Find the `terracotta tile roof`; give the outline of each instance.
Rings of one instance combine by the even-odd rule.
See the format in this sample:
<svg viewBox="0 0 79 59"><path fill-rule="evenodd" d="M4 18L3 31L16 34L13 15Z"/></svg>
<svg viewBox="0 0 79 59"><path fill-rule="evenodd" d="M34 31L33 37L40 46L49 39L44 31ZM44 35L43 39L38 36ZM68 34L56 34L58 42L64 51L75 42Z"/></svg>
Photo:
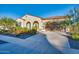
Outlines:
<svg viewBox="0 0 79 59"><path fill-rule="evenodd" d="M52 17L44 18L43 20L55 19L65 19L69 17L67 16L54 16Z"/></svg>

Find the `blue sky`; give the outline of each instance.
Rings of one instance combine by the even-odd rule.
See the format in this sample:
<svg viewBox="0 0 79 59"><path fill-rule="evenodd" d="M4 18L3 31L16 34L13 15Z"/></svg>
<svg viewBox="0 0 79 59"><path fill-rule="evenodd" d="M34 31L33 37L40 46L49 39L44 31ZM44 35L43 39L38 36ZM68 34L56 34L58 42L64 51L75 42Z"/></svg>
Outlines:
<svg viewBox="0 0 79 59"><path fill-rule="evenodd" d="M44 18L54 16L60 16L64 15L71 9L77 6L76 4L0 4L0 17L7 16L5 17L10 17L15 19L23 16L26 14L30 14L36 16L43 17Z"/></svg>

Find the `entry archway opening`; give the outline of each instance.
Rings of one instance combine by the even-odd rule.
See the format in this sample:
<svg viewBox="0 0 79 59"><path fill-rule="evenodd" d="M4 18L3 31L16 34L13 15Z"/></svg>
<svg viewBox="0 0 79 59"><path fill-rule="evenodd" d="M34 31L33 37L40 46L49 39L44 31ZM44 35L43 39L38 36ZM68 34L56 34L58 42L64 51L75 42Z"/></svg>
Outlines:
<svg viewBox="0 0 79 59"><path fill-rule="evenodd" d="M39 29L39 22L38 21L34 21L33 24L33 28L37 30Z"/></svg>
<svg viewBox="0 0 79 59"><path fill-rule="evenodd" d="M29 29L31 29L31 22L27 22L26 24L26 28Z"/></svg>

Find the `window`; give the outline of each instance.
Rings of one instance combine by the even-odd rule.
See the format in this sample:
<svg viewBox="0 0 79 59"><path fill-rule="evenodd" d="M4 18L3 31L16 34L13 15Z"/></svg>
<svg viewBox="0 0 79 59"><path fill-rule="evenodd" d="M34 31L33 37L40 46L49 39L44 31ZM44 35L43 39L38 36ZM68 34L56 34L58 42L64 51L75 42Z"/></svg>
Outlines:
<svg viewBox="0 0 79 59"><path fill-rule="evenodd" d="M21 26L21 22L18 22L18 26Z"/></svg>

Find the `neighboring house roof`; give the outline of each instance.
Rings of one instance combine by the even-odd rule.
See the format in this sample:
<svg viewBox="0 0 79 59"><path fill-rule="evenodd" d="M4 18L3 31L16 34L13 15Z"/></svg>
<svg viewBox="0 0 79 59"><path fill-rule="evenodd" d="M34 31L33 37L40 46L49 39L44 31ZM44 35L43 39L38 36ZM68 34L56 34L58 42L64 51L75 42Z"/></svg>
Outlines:
<svg viewBox="0 0 79 59"><path fill-rule="evenodd" d="M55 16L51 17L45 18L42 20L47 20L52 19L50 20L57 19L65 19L69 17L67 16Z"/></svg>

